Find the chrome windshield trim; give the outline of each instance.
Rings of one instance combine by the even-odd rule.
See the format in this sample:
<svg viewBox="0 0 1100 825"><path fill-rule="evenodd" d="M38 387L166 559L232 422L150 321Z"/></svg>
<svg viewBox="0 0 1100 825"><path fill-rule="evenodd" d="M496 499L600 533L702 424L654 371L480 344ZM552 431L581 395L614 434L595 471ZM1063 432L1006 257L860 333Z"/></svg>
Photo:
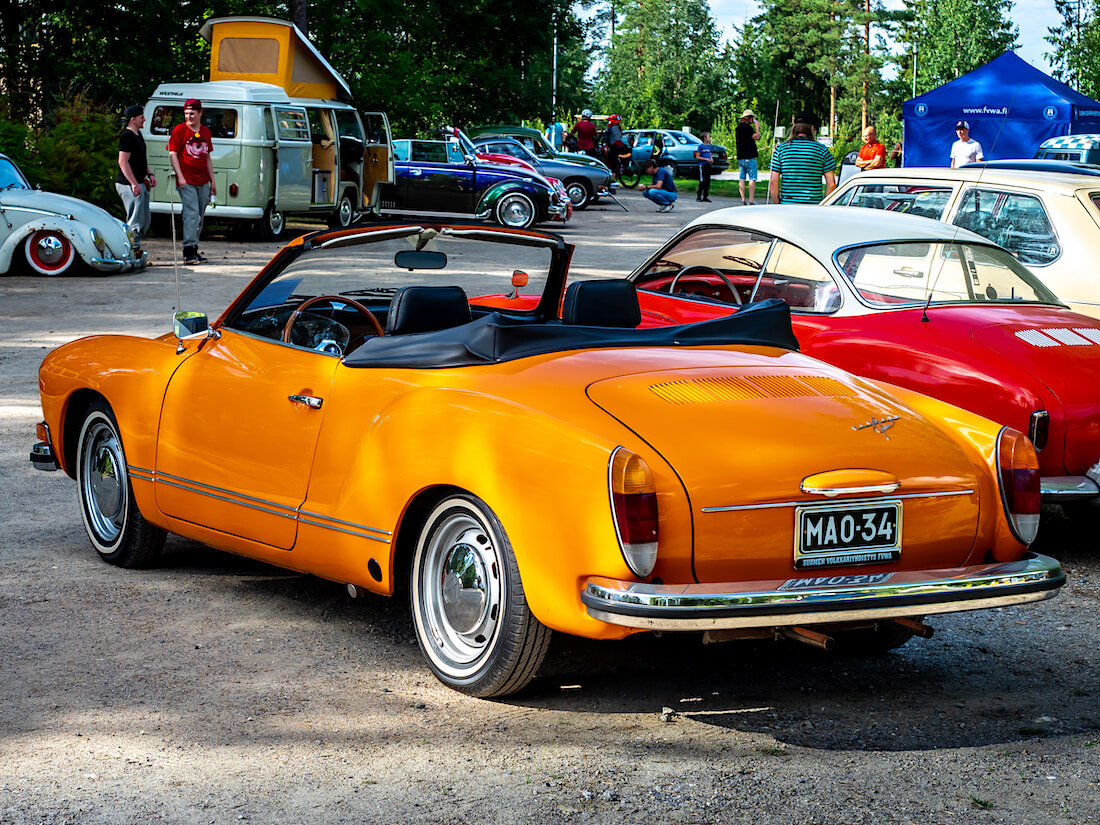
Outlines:
<svg viewBox="0 0 1100 825"><path fill-rule="evenodd" d="M878 584L790 587L791 580L680 585L662 585L597 578L588 579L580 596L591 617L612 624L645 629L688 630L800 625L955 612L1037 601L1052 597L1065 582L1065 575L1056 559L1030 553L1021 561L978 565L943 570L896 571L888 581ZM825 574L819 578L826 582L832 577ZM799 577L801 582L814 577Z"/></svg>
<svg viewBox="0 0 1100 825"><path fill-rule="evenodd" d="M702 513L711 513L754 510L815 505L824 506L824 503L816 500L809 501L803 500L750 505L732 505L700 508ZM891 495L890 499L907 499L930 498L972 495L976 491L972 489L954 491L946 491L931 493L918 493L898 495ZM863 501L864 499L843 499L844 503L859 501ZM877 499L865 499L873 503Z"/></svg>

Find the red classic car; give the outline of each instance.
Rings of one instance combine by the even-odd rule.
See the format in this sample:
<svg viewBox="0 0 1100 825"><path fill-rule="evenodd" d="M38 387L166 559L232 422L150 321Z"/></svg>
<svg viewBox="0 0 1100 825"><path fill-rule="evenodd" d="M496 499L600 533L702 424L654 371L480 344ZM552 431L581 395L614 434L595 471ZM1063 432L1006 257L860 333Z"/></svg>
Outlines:
<svg viewBox="0 0 1100 825"><path fill-rule="evenodd" d="M783 298L791 307L794 327L802 351L850 371L924 393L1028 433L1038 450L1044 501L1056 502L1075 515L1094 516L1100 493L1100 321L1072 312L1008 252L967 230L908 215L799 206L722 209L693 220L629 277L640 290L644 326L705 320L769 298Z"/></svg>

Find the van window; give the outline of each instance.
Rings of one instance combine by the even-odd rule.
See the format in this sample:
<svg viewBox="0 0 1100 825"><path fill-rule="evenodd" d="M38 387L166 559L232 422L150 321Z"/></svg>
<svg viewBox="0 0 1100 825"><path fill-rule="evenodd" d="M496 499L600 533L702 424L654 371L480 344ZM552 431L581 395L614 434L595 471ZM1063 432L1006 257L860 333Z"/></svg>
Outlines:
<svg viewBox="0 0 1100 825"><path fill-rule="evenodd" d="M366 131L366 144L385 145L389 142L384 118L381 114L373 113L365 113L363 116L364 127Z"/></svg>
<svg viewBox="0 0 1100 825"><path fill-rule="evenodd" d="M304 111L299 110L276 107L275 112L277 123L278 136L280 140L310 140L310 134L308 121Z"/></svg>
<svg viewBox="0 0 1100 825"><path fill-rule="evenodd" d="M1036 157L1040 159L1067 161L1080 161L1084 160L1084 149L1041 149Z"/></svg>
<svg viewBox="0 0 1100 825"><path fill-rule="evenodd" d="M983 189L975 187L965 192L960 207L953 220L954 224L978 233L1014 253L1020 262L1029 265L1046 265L1057 259L1061 250L1051 223L1040 199L1034 196Z"/></svg>
<svg viewBox="0 0 1100 825"><path fill-rule="evenodd" d="M239 115L238 110L231 108L209 108L203 110L202 122L210 131L213 139L227 139L236 137ZM183 105L157 105L154 110L150 125L150 133L154 135L168 135L176 125L183 122Z"/></svg>

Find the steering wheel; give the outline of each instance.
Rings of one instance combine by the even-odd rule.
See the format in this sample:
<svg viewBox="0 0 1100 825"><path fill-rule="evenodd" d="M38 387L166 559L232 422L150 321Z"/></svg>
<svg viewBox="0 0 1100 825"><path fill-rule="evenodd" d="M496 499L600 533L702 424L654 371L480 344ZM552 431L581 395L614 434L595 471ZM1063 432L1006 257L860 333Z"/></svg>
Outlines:
<svg viewBox="0 0 1100 825"><path fill-rule="evenodd" d="M356 300L344 296L320 295L305 300L292 312L283 329L281 340L286 343L290 343L292 328L303 312L317 304L326 302L333 303L345 304L357 310L371 325L376 335L381 336L385 333L377 319L368 308Z"/></svg>
<svg viewBox="0 0 1100 825"><path fill-rule="evenodd" d="M716 268L706 265L689 265L682 268L673 278L669 286L669 294L674 294L677 282L683 277L690 274L710 274L715 275L722 279L729 287L735 303L742 306L743 302L739 292L731 280L722 272Z"/></svg>

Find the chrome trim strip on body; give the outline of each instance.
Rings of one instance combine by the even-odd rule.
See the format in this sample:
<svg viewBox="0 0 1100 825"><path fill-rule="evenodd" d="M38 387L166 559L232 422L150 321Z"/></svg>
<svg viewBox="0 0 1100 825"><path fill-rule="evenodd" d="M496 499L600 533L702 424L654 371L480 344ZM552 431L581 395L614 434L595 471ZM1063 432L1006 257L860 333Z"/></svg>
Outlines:
<svg viewBox="0 0 1100 825"><path fill-rule="evenodd" d="M296 520L304 524L389 544L392 533L386 530L330 517L325 515L283 505L263 499L246 495L161 472L157 472L130 465L129 470L132 478L156 484L163 484L182 490L273 515Z"/></svg>
<svg viewBox="0 0 1100 825"><path fill-rule="evenodd" d="M1054 501L1082 500L1100 497L1100 486L1087 476L1052 476L1040 478L1040 492L1043 499Z"/></svg>
<svg viewBox="0 0 1100 825"><path fill-rule="evenodd" d="M690 630L803 625L955 612L1025 603L1053 597L1066 580L1057 560L1030 552L1023 560L942 570L899 571L886 583L782 589L785 581L675 585L653 584L597 578L589 579L580 595L591 617L611 624L653 630Z"/></svg>
<svg viewBox="0 0 1100 825"><path fill-rule="evenodd" d="M711 513L793 507L815 504L824 505L824 503L816 501L789 501L752 505L735 505L700 508L702 513ZM948 497L974 494L976 490L970 489L955 491L946 491L930 493L916 493L891 496L892 499L908 499ZM866 499L873 503L876 499ZM854 499L842 501L858 501Z"/></svg>

